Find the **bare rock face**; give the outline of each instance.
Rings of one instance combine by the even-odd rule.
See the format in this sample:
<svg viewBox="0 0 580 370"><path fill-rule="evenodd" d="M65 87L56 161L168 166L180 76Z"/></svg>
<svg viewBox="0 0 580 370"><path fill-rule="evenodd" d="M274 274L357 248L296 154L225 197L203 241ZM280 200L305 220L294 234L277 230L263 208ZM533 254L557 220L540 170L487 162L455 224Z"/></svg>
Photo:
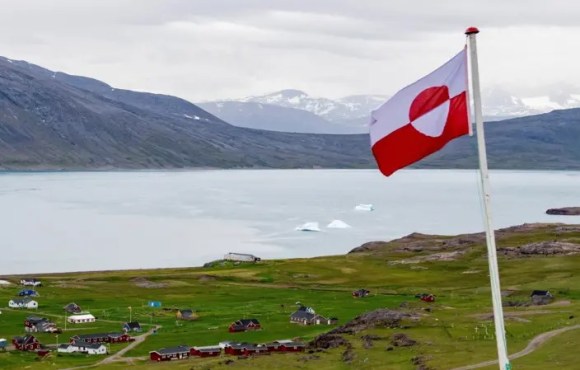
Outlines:
<svg viewBox="0 0 580 370"><path fill-rule="evenodd" d="M387 309L377 309L377 310L365 313L355 318L349 322L330 331L329 334L355 334L362 331L378 327L387 328L396 328L400 327L401 320L405 318L419 318L415 315Z"/></svg>
<svg viewBox="0 0 580 370"><path fill-rule="evenodd" d="M340 346L350 346L350 342L341 336L333 334L327 333L328 334L323 334L317 337L309 343L309 347L319 349L325 349L336 348Z"/></svg>
<svg viewBox="0 0 580 370"><path fill-rule="evenodd" d="M398 347L407 347L415 345L417 342L406 335L402 333L397 333L392 336L392 345Z"/></svg>
<svg viewBox="0 0 580 370"><path fill-rule="evenodd" d="M561 241L547 241L541 242L527 244L520 247L507 247L498 249L499 252L509 256L526 256L541 255L545 256L550 255L572 255L580 253L580 244Z"/></svg>
<svg viewBox="0 0 580 370"><path fill-rule="evenodd" d="M566 207L562 208L556 208L548 209L545 214L554 215L580 215L580 207Z"/></svg>

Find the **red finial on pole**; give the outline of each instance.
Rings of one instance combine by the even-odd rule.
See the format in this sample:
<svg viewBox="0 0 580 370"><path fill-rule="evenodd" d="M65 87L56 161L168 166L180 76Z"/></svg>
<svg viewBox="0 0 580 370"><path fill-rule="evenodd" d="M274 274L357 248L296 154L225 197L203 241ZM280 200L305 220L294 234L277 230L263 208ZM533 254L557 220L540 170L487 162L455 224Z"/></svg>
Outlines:
<svg viewBox="0 0 580 370"><path fill-rule="evenodd" d="M475 34L479 33L479 31L477 27L470 27L466 29L465 33L466 35Z"/></svg>

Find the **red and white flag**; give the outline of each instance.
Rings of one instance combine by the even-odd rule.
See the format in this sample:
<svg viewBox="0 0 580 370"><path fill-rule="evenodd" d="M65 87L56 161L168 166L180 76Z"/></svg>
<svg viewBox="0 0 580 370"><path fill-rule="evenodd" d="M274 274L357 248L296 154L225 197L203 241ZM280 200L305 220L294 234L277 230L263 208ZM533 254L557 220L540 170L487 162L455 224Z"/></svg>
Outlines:
<svg viewBox="0 0 580 370"><path fill-rule="evenodd" d="M468 107L467 50L464 49L441 67L423 78L399 91L389 100L371 114L370 134L372 151L380 170L385 176L389 176L396 171L420 160L444 147L447 143L455 138L468 134L470 130L468 114Z"/></svg>

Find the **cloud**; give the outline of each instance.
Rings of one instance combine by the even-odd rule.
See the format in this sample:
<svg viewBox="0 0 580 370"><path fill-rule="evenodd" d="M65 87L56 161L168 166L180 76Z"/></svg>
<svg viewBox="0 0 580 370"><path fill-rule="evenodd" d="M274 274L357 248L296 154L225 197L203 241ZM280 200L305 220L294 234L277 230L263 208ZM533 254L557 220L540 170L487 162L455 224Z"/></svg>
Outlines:
<svg viewBox="0 0 580 370"><path fill-rule="evenodd" d="M5 57L25 60L55 70L94 77L118 87L172 94L194 101L254 95L284 88L298 88L315 95L334 97L345 95L371 93L390 94L438 66L460 49L464 42L463 30L470 25L478 25L482 31L478 39L482 85L498 85L523 96L541 93L548 87L565 82L573 86L580 86L575 65L579 52L573 47L580 32L575 15L580 11L580 3L572 1L549 2L537 0L525 1L438 1L389 2L381 0L193 0L102 0L0 1L0 39Z"/></svg>

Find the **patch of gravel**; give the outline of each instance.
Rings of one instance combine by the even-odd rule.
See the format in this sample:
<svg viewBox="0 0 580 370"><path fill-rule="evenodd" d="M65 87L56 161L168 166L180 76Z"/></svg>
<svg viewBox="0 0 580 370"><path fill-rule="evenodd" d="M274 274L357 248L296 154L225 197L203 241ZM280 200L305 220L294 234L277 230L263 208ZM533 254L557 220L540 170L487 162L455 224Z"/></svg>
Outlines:
<svg viewBox="0 0 580 370"><path fill-rule="evenodd" d="M139 278L134 278L130 280L137 286L143 288L162 288L167 286L167 284L163 283L153 282L147 279L142 277L137 277Z"/></svg>

